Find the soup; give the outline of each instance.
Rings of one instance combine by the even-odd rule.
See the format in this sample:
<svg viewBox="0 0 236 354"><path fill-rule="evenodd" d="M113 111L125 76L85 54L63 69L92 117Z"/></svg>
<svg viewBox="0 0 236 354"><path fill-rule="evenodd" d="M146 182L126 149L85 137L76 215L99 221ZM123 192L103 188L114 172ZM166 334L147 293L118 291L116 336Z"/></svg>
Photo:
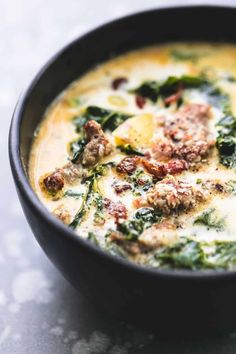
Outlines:
<svg viewBox="0 0 236 354"><path fill-rule="evenodd" d="M35 134L29 165L30 182L38 197L53 215L78 233L78 237L83 237L112 254L149 267L163 268L210 269L233 269L236 264L236 64L236 46L223 44L181 43L172 43L164 45L150 47L127 53L98 66L73 83L52 102Z"/></svg>

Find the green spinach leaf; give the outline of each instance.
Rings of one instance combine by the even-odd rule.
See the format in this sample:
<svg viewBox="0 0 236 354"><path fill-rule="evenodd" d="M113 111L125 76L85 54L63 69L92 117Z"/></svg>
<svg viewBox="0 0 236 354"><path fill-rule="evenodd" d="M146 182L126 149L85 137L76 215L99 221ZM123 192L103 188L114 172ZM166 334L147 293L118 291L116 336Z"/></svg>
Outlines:
<svg viewBox="0 0 236 354"><path fill-rule="evenodd" d="M145 156L145 154L144 154L140 151L136 149L129 144L125 144L125 145L118 146L118 147L121 151L122 152L128 155L134 155L141 156Z"/></svg>
<svg viewBox="0 0 236 354"><path fill-rule="evenodd" d="M137 88L130 92L133 92L151 100L155 103L158 97L165 98L175 93L180 87L187 88L198 88L202 86L207 84L207 80L203 77L199 77L184 75L179 77L173 76L168 77L165 81L160 82L158 81L147 81L142 84Z"/></svg>
<svg viewBox="0 0 236 354"><path fill-rule="evenodd" d="M202 214L195 219L194 224L200 224L205 226L209 229L214 229L218 231L222 231L224 229L225 223L225 219L217 215L216 210L215 208L210 208L202 213Z"/></svg>
<svg viewBox="0 0 236 354"><path fill-rule="evenodd" d="M74 118L73 122L76 127L76 132L81 133L83 126L90 120L94 120L100 124L104 130L108 130L112 131L115 129L126 120L131 117L131 115L107 109L102 108L97 106L88 106L83 114Z"/></svg>
<svg viewBox="0 0 236 354"><path fill-rule="evenodd" d="M150 208L141 208L135 214L133 219L122 222L117 225L117 229L124 234L126 240L135 241L137 240L144 230L150 227L155 223L156 223L160 222L161 218L160 214L157 214L154 209Z"/></svg>
<svg viewBox="0 0 236 354"><path fill-rule="evenodd" d="M86 140L84 139L80 139L76 141L73 141L70 145L70 150L72 155L71 160L72 163L76 163L83 152L86 145Z"/></svg>
<svg viewBox="0 0 236 354"><path fill-rule="evenodd" d="M216 146L218 150L220 159L220 162L227 167L234 168L236 167L236 118L231 115L230 116L226 116L221 119L217 124L218 135L217 137Z"/></svg>
<svg viewBox="0 0 236 354"><path fill-rule="evenodd" d="M236 265L236 241L214 241L210 243L200 242L190 238L185 238L183 237L176 243L168 247L163 247L157 250L148 260L148 265L155 267L181 269L203 270L212 269L218 270L223 269L233 269Z"/></svg>

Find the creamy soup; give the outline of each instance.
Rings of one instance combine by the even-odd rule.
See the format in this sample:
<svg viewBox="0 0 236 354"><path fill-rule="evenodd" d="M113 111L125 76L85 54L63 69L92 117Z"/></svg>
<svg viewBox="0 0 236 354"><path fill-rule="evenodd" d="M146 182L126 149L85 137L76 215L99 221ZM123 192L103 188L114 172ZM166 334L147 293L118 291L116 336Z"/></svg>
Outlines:
<svg viewBox="0 0 236 354"><path fill-rule="evenodd" d="M145 48L122 55L98 66L73 83L52 102L36 132L31 152L29 167L30 182L39 198L52 214L78 233L78 237L83 237L115 256L122 257L149 267L164 268L211 269L232 269L236 264L236 62L236 46L223 44L177 43Z"/></svg>

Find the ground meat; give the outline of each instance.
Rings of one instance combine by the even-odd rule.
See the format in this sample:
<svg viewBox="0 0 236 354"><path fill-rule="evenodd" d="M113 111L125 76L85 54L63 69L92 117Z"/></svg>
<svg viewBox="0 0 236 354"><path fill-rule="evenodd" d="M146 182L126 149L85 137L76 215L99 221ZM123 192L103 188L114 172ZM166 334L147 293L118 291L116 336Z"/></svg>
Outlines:
<svg viewBox="0 0 236 354"><path fill-rule="evenodd" d="M141 234L138 241L144 247L150 250L159 247L163 246L167 246L176 241L177 237L176 228L177 230L177 225L174 223L170 221L164 219L162 222L158 223L147 229Z"/></svg>
<svg viewBox="0 0 236 354"><path fill-rule="evenodd" d="M189 184L185 181L177 179L173 177L169 177L157 183L147 194L147 202L153 207L161 211L164 215L168 215L174 212L185 211L189 210L193 208L200 202L205 200L209 195L207 190L202 190L197 185L196 187Z"/></svg>
<svg viewBox="0 0 236 354"><path fill-rule="evenodd" d="M136 156L132 156L134 157L125 157L125 158L121 160L121 162L117 164L116 169L117 172L121 173L130 174L134 173L137 168L137 165L140 160L140 158Z"/></svg>
<svg viewBox="0 0 236 354"><path fill-rule="evenodd" d="M43 179L43 184L46 189L50 194L54 195L56 194L63 189L64 185L64 180L59 172L54 172Z"/></svg>
<svg viewBox="0 0 236 354"><path fill-rule="evenodd" d="M214 140L210 133L208 126L208 122L210 115L210 106L203 104L188 104L188 105L181 107L175 115L168 115L163 122L163 136L158 137L153 147L153 151L156 158L174 158L183 159L189 162L197 162L207 155L214 144Z"/></svg>
<svg viewBox="0 0 236 354"><path fill-rule="evenodd" d="M183 160L173 159L166 163L159 162L151 162L143 158L142 163L146 170L156 178L162 178L169 174L173 175L174 174L180 173L183 171L188 169L188 164L187 162Z"/></svg>
<svg viewBox="0 0 236 354"><path fill-rule="evenodd" d="M119 246L123 248L125 251L134 256L135 255L137 255L143 252L142 245L138 242L126 240L124 236L121 232L117 231L113 231L109 236L111 241L115 243Z"/></svg>
<svg viewBox="0 0 236 354"><path fill-rule="evenodd" d="M168 174L172 174L170 175L181 173L183 171L188 169L188 163L184 160L177 159L173 159L166 163L166 167Z"/></svg>
<svg viewBox="0 0 236 354"><path fill-rule="evenodd" d="M163 163L154 162L156 163L154 163L149 161L145 159L143 159L142 162L143 165L147 171L155 177L158 178L162 178L168 174L166 173L168 173L165 165L167 164Z"/></svg>
<svg viewBox="0 0 236 354"><path fill-rule="evenodd" d="M201 104L190 104L180 108L178 112L173 116L169 116L165 122L164 131L165 136L171 139L176 142L183 142L191 140L200 141L205 141L208 134L208 130L207 126L209 115L209 105Z"/></svg>
<svg viewBox="0 0 236 354"><path fill-rule="evenodd" d="M71 219L70 215L68 211L63 205L59 205L56 209L53 210L52 214L62 221L64 224L68 224L70 223L70 219Z"/></svg>
<svg viewBox="0 0 236 354"><path fill-rule="evenodd" d="M139 254L146 253L151 250L158 248L156 247L167 246L176 241L177 238L175 230L176 230L176 225L168 221L164 220L163 222L154 225L150 228L146 229L139 237L137 241L133 241L127 240L121 232L117 231L113 231L110 235L110 240L118 245L124 249L125 251L134 256Z"/></svg>
<svg viewBox="0 0 236 354"><path fill-rule="evenodd" d="M112 147L110 142L106 135L104 133L102 129L100 124L99 124L93 120L89 120L84 127L85 132L87 140L87 143L84 149L82 157L82 163L84 166L88 166L90 167L96 165L103 157L108 155L112 151Z"/></svg>
<svg viewBox="0 0 236 354"><path fill-rule="evenodd" d="M114 202L111 200L105 197L103 203L109 214L115 218L116 223L120 222L120 220L128 219L127 218L127 210L125 206L120 202Z"/></svg>
<svg viewBox="0 0 236 354"><path fill-rule="evenodd" d="M72 164L74 163L70 162L63 167L58 169L57 171L60 173L64 180L67 184L71 184L79 178L86 177L87 173L87 169L86 171L81 165Z"/></svg>
<svg viewBox="0 0 236 354"><path fill-rule="evenodd" d="M117 194L120 194L128 190L132 190L132 186L130 184L126 183L115 183L113 186L114 189Z"/></svg>
<svg viewBox="0 0 236 354"><path fill-rule="evenodd" d="M87 172L86 170L81 167L83 166L76 165L71 162L69 162L64 166L55 170L55 171L50 174L43 179L43 184L42 188L47 190L46 191L53 195L55 195L60 191L62 190L65 184L65 183L70 184L71 184L79 178L84 177L86 176Z"/></svg>

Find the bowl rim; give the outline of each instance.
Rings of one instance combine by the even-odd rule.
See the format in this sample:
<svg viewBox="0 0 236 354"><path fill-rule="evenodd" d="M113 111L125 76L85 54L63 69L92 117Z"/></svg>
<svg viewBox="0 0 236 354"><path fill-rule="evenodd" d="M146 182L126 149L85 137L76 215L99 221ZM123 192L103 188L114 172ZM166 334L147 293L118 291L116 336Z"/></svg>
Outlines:
<svg viewBox="0 0 236 354"><path fill-rule="evenodd" d="M65 225L50 213L39 199L31 186L23 165L20 152L20 133L22 120L26 104L30 98L32 92L37 83L43 75L59 57L65 53L74 45L81 40L96 33L102 29L109 28L109 26L140 15L146 15L154 11L157 12L186 9L215 9L236 10L236 7L231 4L221 5L215 5L210 3L205 5L198 4L188 5L178 5L172 4L160 6L142 11L133 12L126 15L94 27L90 30L78 36L63 47L50 57L33 78L19 99L14 110L9 131L8 147L10 164L15 183L33 212L40 215L41 218L52 224L54 228L66 234L67 237L73 240L93 254L101 258L107 259L107 261L112 262L124 269L128 269L131 271L140 273L148 277L154 277L176 279L201 281L216 280L222 278L236 278L236 270L208 270L170 269L154 268L140 265L127 259L114 256L110 254L101 248L93 244L88 240L83 238L77 233Z"/></svg>

